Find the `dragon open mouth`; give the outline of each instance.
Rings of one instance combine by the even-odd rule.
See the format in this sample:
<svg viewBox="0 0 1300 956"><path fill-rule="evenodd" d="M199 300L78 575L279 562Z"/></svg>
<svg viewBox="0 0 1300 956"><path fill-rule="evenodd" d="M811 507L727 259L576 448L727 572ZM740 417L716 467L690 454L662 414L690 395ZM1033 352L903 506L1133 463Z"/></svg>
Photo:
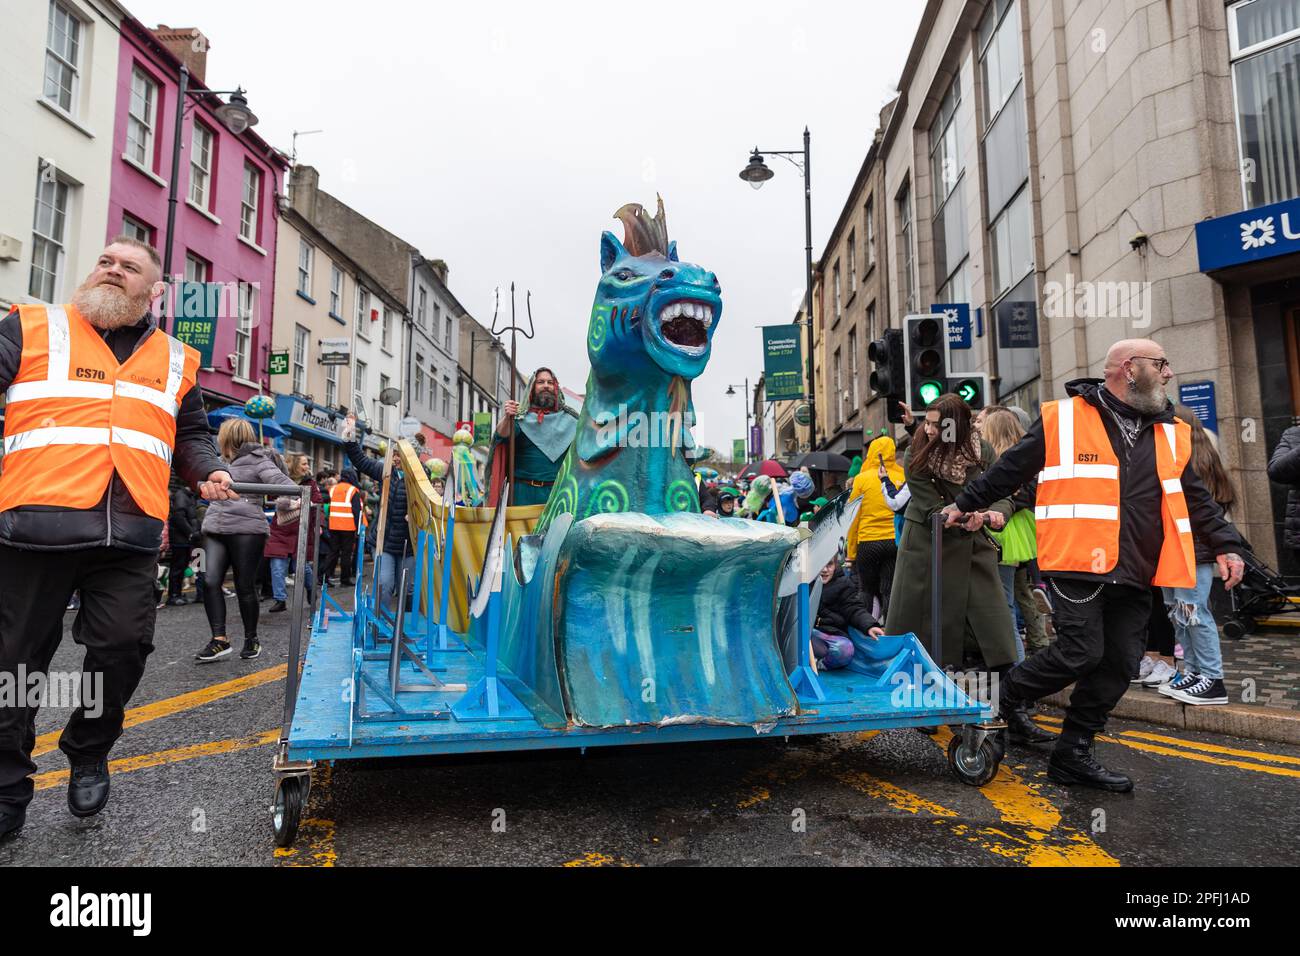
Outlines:
<svg viewBox="0 0 1300 956"><path fill-rule="evenodd" d="M708 331L713 322L714 314L712 306L704 303L683 300L670 303L661 310L659 318L660 331L665 341L672 346L689 350L702 350L708 345Z"/></svg>

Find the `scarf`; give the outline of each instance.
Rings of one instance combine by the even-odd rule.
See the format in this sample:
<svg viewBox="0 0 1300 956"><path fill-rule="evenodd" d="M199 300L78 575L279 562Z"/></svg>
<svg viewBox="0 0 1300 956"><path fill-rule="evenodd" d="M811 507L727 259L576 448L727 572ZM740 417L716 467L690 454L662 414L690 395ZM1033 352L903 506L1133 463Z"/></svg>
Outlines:
<svg viewBox="0 0 1300 956"><path fill-rule="evenodd" d="M972 467L981 463L981 451L978 437L972 435L970 442L965 446L955 449L954 454L938 465L937 469L932 466L932 471L936 476L949 483L964 486L967 482L967 473Z"/></svg>
<svg viewBox="0 0 1300 956"><path fill-rule="evenodd" d="M1099 390L1103 404L1114 420L1125 442L1130 449L1134 446L1141 428L1142 419L1141 414L1112 395L1109 390L1104 387Z"/></svg>

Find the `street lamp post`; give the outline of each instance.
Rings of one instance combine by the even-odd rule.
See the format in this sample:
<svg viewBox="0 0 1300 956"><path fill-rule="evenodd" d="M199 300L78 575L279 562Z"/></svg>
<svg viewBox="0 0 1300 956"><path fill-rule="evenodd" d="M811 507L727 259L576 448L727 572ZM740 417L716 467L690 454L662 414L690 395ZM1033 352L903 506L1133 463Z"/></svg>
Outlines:
<svg viewBox="0 0 1300 956"><path fill-rule="evenodd" d="M209 95L229 95L229 102L216 109L215 113L219 121L236 137L258 123L258 119L248 107L245 91L241 88L233 91L189 90L190 71L184 63L180 67L179 90L176 106L171 171L168 196L168 214L163 255L163 270L164 280L170 283L175 225L184 116L192 106L188 98Z"/></svg>
<svg viewBox="0 0 1300 956"><path fill-rule="evenodd" d="M750 402L750 392L748 379L746 377L744 387L746 433L745 436L747 450L747 457L753 457L753 452L751 430L750 424L752 417L752 410ZM733 396L736 394L734 385L728 385L726 395Z"/></svg>
<svg viewBox="0 0 1300 956"><path fill-rule="evenodd" d="M803 133L803 150L760 150L757 146L753 149L749 163L738 176L757 190L775 174L764 162L764 154L783 156L802 173L804 179L806 246L806 293L805 322L809 331L806 361L807 389L807 401L810 413L810 450L817 449L813 351L813 261L810 162L810 130L806 127ZM802 162L797 158L802 156Z"/></svg>

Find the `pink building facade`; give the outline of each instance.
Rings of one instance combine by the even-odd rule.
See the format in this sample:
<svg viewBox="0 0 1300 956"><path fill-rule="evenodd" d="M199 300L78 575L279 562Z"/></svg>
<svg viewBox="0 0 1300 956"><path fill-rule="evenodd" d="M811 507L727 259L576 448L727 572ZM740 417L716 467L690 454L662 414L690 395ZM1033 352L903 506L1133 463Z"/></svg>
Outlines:
<svg viewBox="0 0 1300 956"><path fill-rule="evenodd" d="M278 201L288 161L250 130L236 136L217 118L218 96L193 94L204 89L207 40L196 30L149 29L129 17L122 22L107 237L125 233L151 242L164 257L181 56L191 70L189 108L183 121L171 268L172 277L223 284L211 364L199 374L209 409L271 391L267 370L274 302ZM168 317L164 327L172 331L173 302L158 303Z"/></svg>

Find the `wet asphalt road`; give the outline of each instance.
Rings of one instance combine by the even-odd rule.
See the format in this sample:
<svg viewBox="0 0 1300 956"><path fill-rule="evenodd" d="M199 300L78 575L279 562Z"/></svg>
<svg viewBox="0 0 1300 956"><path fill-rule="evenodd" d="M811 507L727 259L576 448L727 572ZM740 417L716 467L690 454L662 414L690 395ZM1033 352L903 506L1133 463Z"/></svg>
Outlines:
<svg viewBox="0 0 1300 956"><path fill-rule="evenodd" d="M197 666L192 657L208 638L201 606L160 610L157 647L132 707L143 708L114 751L113 798L99 817L77 822L65 809L66 761L56 748L39 757L38 789L22 836L0 848L0 866L63 865L549 865L1290 865L1300 864L1300 816L1286 810L1300 803L1300 748L1115 722L1099 758L1136 778L1136 793L1119 795L1059 787L1045 777L1046 752L1014 748L997 779L981 791L960 784L950 773L941 743L914 731L702 744L433 759L347 762L318 768L305 823L293 850L275 850L269 814L273 744L282 716L288 615L262 616L263 657ZM67 635L53 668L76 669L81 653ZM45 711L37 733L58 733L68 712Z"/></svg>

